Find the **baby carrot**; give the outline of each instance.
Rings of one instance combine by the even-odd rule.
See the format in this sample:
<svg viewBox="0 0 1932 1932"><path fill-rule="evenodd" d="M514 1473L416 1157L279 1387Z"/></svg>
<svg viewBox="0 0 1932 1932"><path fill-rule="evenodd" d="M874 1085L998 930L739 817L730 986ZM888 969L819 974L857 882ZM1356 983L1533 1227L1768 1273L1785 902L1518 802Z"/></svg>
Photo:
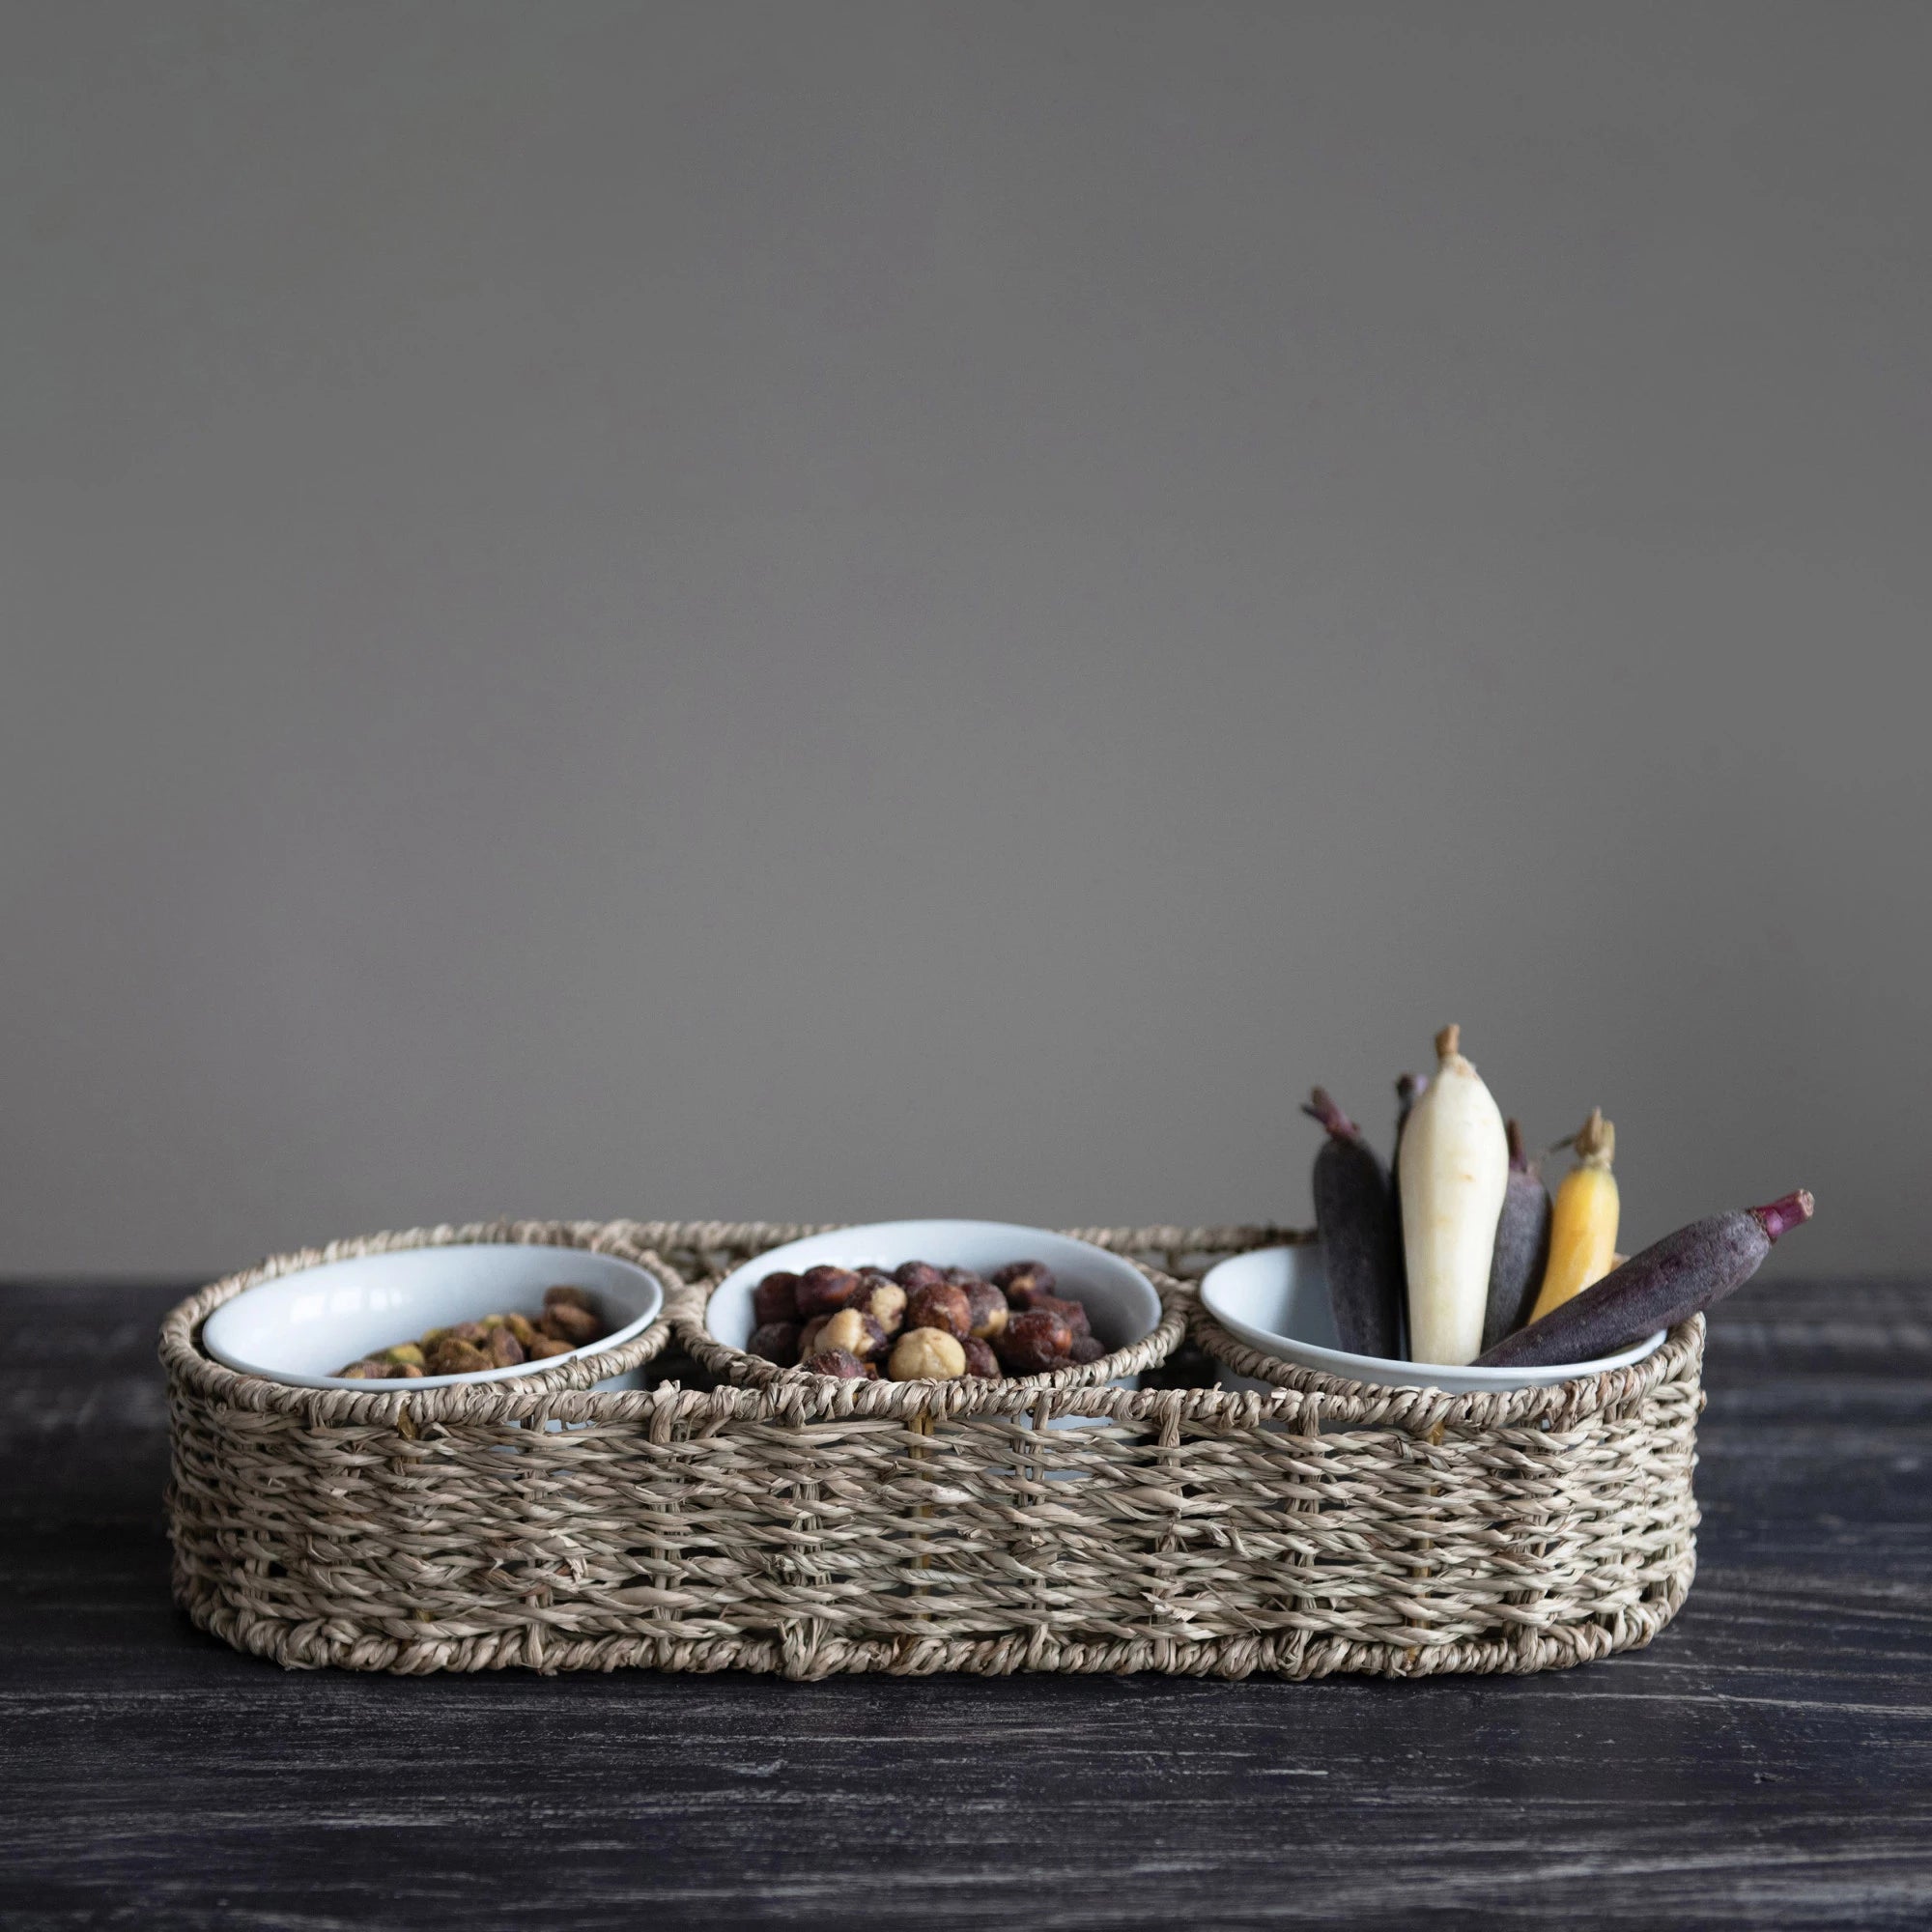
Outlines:
<svg viewBox="0 0 1932 1932"><path fill-rule="evenodd" d="M1548 1262L1530 1319L1540 1319L1610 1271L1615 1251L1620 1209L1619 1190L1612 1169L1615 1143L1614 1126L1596 1108L1573 1140L1578 1163L1559 1185L1553 1209Z"/></svg>
<svg viewBox="0 0 1932 1932"><path fill-rule="evenodd" d="M1400 1232L1392 1202L1389 1173L1355 1126L1322 1089L1317 1088L1303 1111L1322 1124L1328 1133L1314 1164L1313 1188L1331 1306L1341 1349L1353 1353L1391 1358L1399 1346Z"/></svg>
<svg viewBox="0 0 1932 1932"><path fill-rule="evenodd" d="M1399 1163L1411 1357L1418 1362L1456 1365L1470 1363L1480 1350L1487 1308L1488 1281L1508 1176L1508 1149L1502 1118L1486 1085L1460 1050L1460 1029L1452 1025L1437 1035L1438 1069L1403 1124Z"/></svg>
<svg viewBox="0 0 1932 1932"><path fill-rule="evenodd" d="M1544 1274L1551 1242L1551 1201L1535 1163L1526 1157L1519 1122L1511 1119L1506 1124L1509 1158L1509 1174L1490 1274L1482 1346L1488 1350L1529 1319L1530 1305Z"/></svg>
<svg viewBox="0 0 1932 1932"><path fill-rule="evenodd" d="M1767 1206L1709 1217L1668 1235L1551 1312L1508 1336L1480 1358L1479 1367L1524 1367L1570 1363L1616 1353L1658 1329L1672 1326L1735 1291L1753 1275L1781 1235L1810 1218L1815 1205L1809 1192L1800 1190Z"/></svg>

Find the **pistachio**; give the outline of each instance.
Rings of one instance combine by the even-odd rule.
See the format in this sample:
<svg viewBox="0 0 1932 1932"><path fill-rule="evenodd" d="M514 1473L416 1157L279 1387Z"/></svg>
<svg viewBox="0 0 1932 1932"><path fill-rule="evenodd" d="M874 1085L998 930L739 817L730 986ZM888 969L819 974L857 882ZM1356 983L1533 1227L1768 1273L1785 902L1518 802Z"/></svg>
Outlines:
<svg viewBox="0 0 1932 1932"><path fill-rule="evenodd" d="M559 1300L547 1304L544 1314L537 1325L546 1334L567 1343L574 1349L598 1340L605 1331L603 1322L595 1314L575 1302Z"/></svg>

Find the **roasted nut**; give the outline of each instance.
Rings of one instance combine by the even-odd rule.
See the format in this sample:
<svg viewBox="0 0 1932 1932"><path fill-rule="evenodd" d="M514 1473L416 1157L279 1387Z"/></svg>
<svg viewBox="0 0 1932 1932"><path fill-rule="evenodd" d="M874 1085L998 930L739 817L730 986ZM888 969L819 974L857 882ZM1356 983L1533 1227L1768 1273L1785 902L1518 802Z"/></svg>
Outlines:
<svg viewBox="0 0 1932 1932"><path fill-rule="evenodd" d="M581 1308L594 1317L599 1314L597 1304L585 1290L571 1284L556 1284L546 1289L544 1295L544 1306L547 1311L558 1305L569 1305Z"/></svg>
<svg viewBox="0 0 1932 1932"><path fill-rule="evenodd" d="M1104 1344L1089 1332L1075 1334L1069 1351L1070 1359L1076 1364L1085 1365L1100 1359L1108 1351Z"/></svg>
<svg viewBox="0 0 1932 1932"><path fill-rule="evenodd" d="M504 1324L515 1337L526 1351L526 1356L538 1337L538 1330L526 1317L519 1313L511 1313L504 1318Z"/></svg>
<svg viewBox="0 0 1932 1932"><path fill-rule="evenodd" d="M1002 1292L986 1281L979 1281L967 1289L970 1314L969 1334L984 1341L1004 1331L1009 1318L1009 1307Z"/></svg>
<svg viewBox="0 0 1932 1932"><path fill-rule="evenodd" d="M491 1329L484 1350L489 1356L494 1367L517 1366L526 1360L526 1350L505 1322Z"/></svg>
<svg viewBox="0 0 1932 1932"><path fill-rule="evenodd" d="M884 1350L888 1339L882 1326L856 1307L847 1307L827 1318L817 1339L816 1351L843 1350L864 1360L872 1360Z"/></svg>
<svg viewBox="0 0 1932 1932"><path fill-rule="evenodd" d="M470 1321L453 1325L442 1332L439 1339L455 1339L480 1348L488 1332L480 1321Z"/></svg>
<svg viewBox="0 0 1932 1932"><path fill-rule="evenodd" d="M572 1345L567 1342L540 1332L526 1351L528 1360L542 1360L572 1353Z"/></svg>
<svg viewBox="0 0 1932 1932"><path fill-rule="evenodd" d="M952 1266L942 1270L944 1279L951 1284L970 1291L975 1284L985 1281L986 1277L976 1270L962 1266Z"/></svg>
<svg viewBox="0 0 1932 1932"><path fill-rule="evenodd" d="M425 1352L425 1365L432 1374L452 1376L477 1373L495 1366L490 1357L472 1343L452 1332L430 1346Z"/></svg>
<svg viewBox="0 0 1932 1932"><path fill-rule="evenodd" d="M966 1358L960 1339L937 1327L907 1327L894 1347L885 1372L892 1381L956 1378L966 1374Z"/></svg>
<svg viewBox="0 0 1932 1932"><path fill-rule="evenodd" d="M1020 1261L994 1271L992 1282L1004 1291L1012 1306L1023 1310L1033 1305L1032 1297L1037 1293L1053 1294L1057 1284L1053 1271L1043 1264L1036 1261Z"/></svg>
<svg viewBox="0 0 1932 1932"><path fill-rule="evenodd" d="M373 1379L389 1378L391 1372L389 1366L377 1359L361 1359L347 1365L337 1372L337 1378L361 1379Z"/></svg>
<svg viewBox="0 0 1932 1932"><path fill-rule="evenodd" d="M892 1271L873 1264L866 1264L855 1270L860 1276L863 1283L872 1286L887 1284L897 1285Z"/></svg>
<svg viewBox="0 0 1932 1932"><path fill-rule="evenodd" d="M1041 1373L1065 1364L1070 1354L1073 1336L1065 1319L1049 1310L1024 1311L1015 1315L994 1346L997 1357L1009 1374L1019 1376Z"/></svg>
<svg viewBox="0 0 1932 1932"><path fill-rule="evenodd" d="M603 1322L596 1315L573 1302L558 1301L548 1305L537 1325L546 1334L568 1343L573 1349L599 1339L605 1331Z"/></svg>
<svg viewBox="0 0 1932 1932"><path fill-rule="evenodd" d="M862 1282L856 1273L831 1265L817 1265L806 1271L795 1293L799 1314L806 1318L831 1314L849 1304L860 1293Z"/></svg>
<svg viewBox="0 0 1932 1932"><path fill-rule="evenodd" d="M837 1348L818 1351L801 1365L810 1373L846 1379L871 1378L877 1371L848 1350Z"/></svg>
<svg viewBox="0 0 1932 1932"><path fill-rule="evenodd" d="M1003 1372L991 1348L985 1340L970 1337L961 1344L966 1363L966 1372L968 1376L1001 1379Z"/></svg>
<svg viewBox="0 0 1932 1932"><path fill-rule="evenodd" d="M909 1292L905 1313L905 1324L908 1331L926 1328L943 1330L962 1340L970 1333L972 1325L971 1304L965 1290L951 1283L943 1282L921 1287Z"/></svg>
<svg viewBox="0 0 1932 1932"><path fill-rule="evenodd" d="M798 1360L798 1348L801 1330L795 1321L774 1321L761 1324L753 1330L747 1344L747 1352L781 1367L793 1367Z"/></svg>
<svg viewBox="0 0 1932 1932"><path fill-rule="evenodd" d="M1091 1324L1083 1303L1062 1297L1040 1293L1034 1296L1031 1305L1033 1310L1051 1312L1062 1317L1076 1337L1084 1333L1091 1333Z"/></svg>
<svg viewBox="0 0 1932 1932"><path fill-rule="evenodd" d="M895 1279L909 1294L919 1288L942 1283L946 1276L923 1261L912 1260L900 1264L895 1272Z"/></svg>
<svg viewBox="0 0 1932 1932"><path fill-rule="evenodd" d="M379 1359L391 1365L413 1364L420 1368L424 1361L423 1350L414 1342L395 1346L383 1351Z"/></svg>
<svg viewBox="0 0 1932 1932"><path fill-rule="evenodd" d="M851 1306L860 1309L875 1321L888 1337L896 1335L903 1323L907 1298L906 1291L887 1276L882 1282L868 1281Z"/></svg>
<svg viewBox="0 0 1932 1932"><path fill-rule="evenodd" d="M829 1319L829 1315L821 1315L804 1323L798 1337L798 1359L802 1362L808 1357L817 1351L820 1336Z"/></svg>
<svg viewBox="0 0 1932 1932"><path fill-rule="evenodd" d="M392 1378L422 1378L425 1375L425 1369L417 1364L406 1362L395 1366L391 1372Z"/></svg>
<svg viewBox="0 0 1932 1932"><path fill-rule="evenodd" d="M776 1271L765 1276L754 1289L753 1298L754 1323L759 1326L783 1322L795 1323L800 1318L796 1294L800 1282L799 1274L785 1271Z"/></svg>

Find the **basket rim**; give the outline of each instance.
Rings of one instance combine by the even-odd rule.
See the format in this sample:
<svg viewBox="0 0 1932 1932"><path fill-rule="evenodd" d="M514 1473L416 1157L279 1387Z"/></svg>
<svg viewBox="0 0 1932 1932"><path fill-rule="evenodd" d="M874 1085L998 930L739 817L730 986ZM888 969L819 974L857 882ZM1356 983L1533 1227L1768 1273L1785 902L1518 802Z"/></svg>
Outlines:
<svg viewBox="0 0 1932 1932"><path fill-rule="evenodd" d="M1705 1321L1698 1316L1671 1330L1662 1348L1634 1367L1524 1390L1459 1395L1429 1389L1385 1389L1302 1369L1254 1350L1217 1323L1199 1303L1194 1286L1137 1259L1142 1253L1213 1253L1313 1239L1314 1233L1254 1222L1218 1228L1171 1225L1064 1230L1135 1261L1162 1294L1163 1321L1144 1349L1178 1321L1216 1362L1270 1385L1273 1393L1218 1388L1119 1388L1093 1376L1133 1350L1078 1370L1009 1381L878 1383L775 1372L765 1384L595 1391L591 1383L654 1360L675 1333L684 1345L697 1290L663 1251L766 1247L845 1224L498 1220L363 1236L276 1255L209 1285L171 1309L161 1324L159 1355L176 1386L198 1397L260 1412L300 1415L313 1426L412 1428L417 1423L494 1426L532 1422L647 1424L654 1430L761 1422L795 1428L813 1421L1077 1416L1111 1422L1236 1431L1268 1427L1310 1437L1340 1429L1381 1429L1420 1437L1439 1433L1463 1435L1505 1428L1571 1429L1605 1412L1625 1412L1662 1383L1696 1377L1701 1366ZM667 1288L665 1313L630 1344L525 1377L411 1393L308 1389L228 1369L201 1351L199 1324L215 1306L260 1282L332 1260L403 1248L490 1241L589 1247L652 1268Z"/></svg>
<svg viewBox="0 0 1932 1932"><path fill-rule="evenodd" d="M546 1395L589 1390L596 1381L643 1366L661 1353L670 1339L670 1309L682 1280L662 1259L633 1238L629 1222L499 1220L446 1224L346 1237L320 1246L280 1252L207 1285L170 1310L161 1322L158 1354L171 1376L198 1394L260 1411L303 1414L318 1424L424 1422L474 1419L479 1394L513 1387L526 1407ZM556 1368L488 1382L457 1382L421 1390L406 1388L380 1393L306 1387L230 1368L206 1352L201 1343L201 1326L214 1310L254 1287L316 1266L362 1256L433 1247L497 1244L545 1246L603 1253L645 1268L658 1280L665 1299L659 1314L641 1332L615 1348L572 1356Z"/></svg>
<svg viewBox="0 0 1932 1932"><path fill-rule="evenodd" d="M854 1380L852 1414L876 1416L1018 1414L1031 1412L1042 1392L1102 1387L1163 1363L1186 1336L1190 1299L1180 1282L1130 1255L1118 1257L1148 1280L1158 1297L1161 1318L1147 1335L1088 1364L1024 1377L960 1378L949 1382ZM724 1277L708 1275L686 1283L669 1310L674 1334L686 1353L731 1385L776 1391L798 1388L816 1396L833 1380L796 1367L785 1369L721 1341L708 1328L708 1309ZM765 1248L785 1245L773 1240Z"/></svg>
<svg viewBox="0 0 1932 1932"><path fill-rule="evenodd" d="M1444 1426L1458 1431L1507 1428L1569 1429L1599 1415L1619 1413L1637 1406L1655 1388L1700 1370L1706 1321L1700 1313L1670 1328L1663 1343L1636 1364L1528 1388L1453 1395L1443 1390L1388 1388L1311 1369L1259 1350L1224 1326L1196 1296L1191 1305L1189 1338L1212 1359L1234 1373L1322 1403L1321 1414L1327 1421L1398 1428L1413 1434L1420 1416L1430 1415L1429 1430Z"/></svg>

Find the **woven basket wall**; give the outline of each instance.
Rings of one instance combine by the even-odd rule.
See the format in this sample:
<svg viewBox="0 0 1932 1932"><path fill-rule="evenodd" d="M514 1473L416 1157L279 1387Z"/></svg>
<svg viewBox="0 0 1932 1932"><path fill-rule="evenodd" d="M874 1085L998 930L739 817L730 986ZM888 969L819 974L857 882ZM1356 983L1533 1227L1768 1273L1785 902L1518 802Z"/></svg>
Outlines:
<svg viewBox="0 0 1932 1932"><path fill-rule="evenodd" d="M1198 1387L1096 1385L1091 1375L1025 1383L877 1384L768 1374L753 1384L589 1392L588 1382L654 1360L672 1330L718 1374L735 1366L701 1328L705 1293L729 1266L811 1230L789 1226L615 1222L447 1228L342 1243L227 1278L175 1309L162 1328L175 1456L169 1499L177 1597L201 1628L281 1663L384 1669L745 1668L811 1678L838 1671L1159 1670L1220 1675L1530 1671L1572 1663L1646 1642L1681 1605L1694 1568L1692 1474L1703 1328L1693 1320L1634 1369L1499 1397L1370 1390L1259 1357L1204 1315L1191 1285L1218 1258L1292 1236L1272 1228L1074 1230L1136 1261L1161 1290L1167 1314L1155 1338L1092 1369L1156 1378L1186 1323L1207 1353L1275 1385L1270 1395ZM200 1351L199 1325L222 1300L290 1268L381 1248L483 1239L594 1246L657 1267L670 1293L668 1318L620 1349L531 1378L411 1394L299 1390L226 1370Z"/></svg>

